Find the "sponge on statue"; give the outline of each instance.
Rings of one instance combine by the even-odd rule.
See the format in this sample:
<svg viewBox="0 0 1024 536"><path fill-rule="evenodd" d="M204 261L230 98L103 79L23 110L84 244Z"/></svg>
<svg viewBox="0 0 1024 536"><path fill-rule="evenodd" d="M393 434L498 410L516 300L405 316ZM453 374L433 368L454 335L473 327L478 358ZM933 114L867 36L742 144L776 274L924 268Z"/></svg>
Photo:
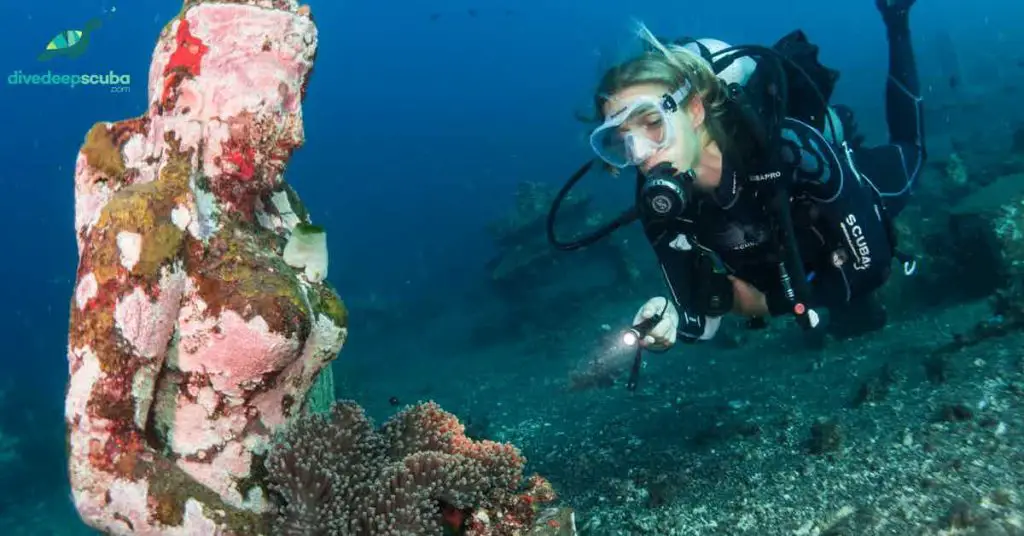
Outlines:
<svg viewBox="0 0 1024 536"><path fill-rule="evenodd" d="M295 227L284 249L283 256L286 263L296 268L304 268L307 280L311 282L321 282L326 278L328 267L328 252L325 232L321 227L302 223Z"/></svg>

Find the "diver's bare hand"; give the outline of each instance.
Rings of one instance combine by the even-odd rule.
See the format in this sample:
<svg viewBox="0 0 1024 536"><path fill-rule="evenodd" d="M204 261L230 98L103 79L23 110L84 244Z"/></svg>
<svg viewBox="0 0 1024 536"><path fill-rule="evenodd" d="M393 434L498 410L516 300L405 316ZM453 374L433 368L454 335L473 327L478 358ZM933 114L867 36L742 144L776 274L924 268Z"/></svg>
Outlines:
<svg viewBox="0 0 1024 536"><path fill-rule="evenodd" d="M674 305L664 297L655 297L647 301L637 312L633 321L634 325L651 318L658 314L662 314L662 318L639 343L649 349L658 351L667 349L675 344L679 325L679 315Z"/></svg>
<svg viewBox="0 0 1024 536"><path fill-rule="evenodd" d="M733 276L727 276L733 285L733 312L741 316L754 317L764 317L769 315L769 311L765 294L752 285L743 280Z"/></svg>

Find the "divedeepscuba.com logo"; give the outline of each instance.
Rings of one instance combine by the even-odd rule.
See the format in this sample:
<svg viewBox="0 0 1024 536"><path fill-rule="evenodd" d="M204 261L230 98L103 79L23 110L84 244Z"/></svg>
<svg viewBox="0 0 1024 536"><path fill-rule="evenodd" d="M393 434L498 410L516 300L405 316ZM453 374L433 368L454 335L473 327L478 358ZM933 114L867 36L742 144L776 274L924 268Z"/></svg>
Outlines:
<svg viewBox="0 0 1024 536"><path fill-rule="evenodd" d="M26 73L18 69L7 76L7 85L60 85L74 88L80 86L96 86L107 87L111 93L125 93L130 91L131 80L129 74L118 74L112 70L105 74L97 73L55 73L49 69L44 73ZM42 53L37 56L37 60L45 62L58 57L74 59L82 55L88 47L90 34L102 25L101 19L95 18L88 21L82 29L74 29L61 31L49 41Z"/></svg>
<svg viewBox="0 0 1024 536"><path fill-rule="evenodd" d="M76 74L64 74L48 71L44 74L26 74L19 70L10 74L7 78L8 85L64 85L73 88L79 86L107 86L111 92L118 93L130 92L131 76L127 74L118 74L111 70L105 74L84 73Z"/></svg>
<svg viewBox="0 0 1024 536"><path fill-rule="evenodd" d="M97 17L86 22L86 25L81 29L77 29L65 30L57 34L47 45L44 51L36 58L40 61L46 61L59 56L71 58L76 58L82 55L86 50L88 46L91 33L102 26L102 20Z"/></svg>

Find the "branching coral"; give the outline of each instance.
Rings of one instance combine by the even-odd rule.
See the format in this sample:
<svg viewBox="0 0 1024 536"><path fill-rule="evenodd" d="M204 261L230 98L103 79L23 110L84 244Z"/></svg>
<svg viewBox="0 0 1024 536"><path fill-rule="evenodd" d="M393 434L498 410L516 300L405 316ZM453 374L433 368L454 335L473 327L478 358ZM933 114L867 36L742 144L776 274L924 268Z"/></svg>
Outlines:
<svg viewBox="0 0 1024 536"><path fill-rule="evenodd" d="M512 445L486 441L474 441L466 437L462 423L434 403L424 403L401 411L376 431L359 405L348 401L336 403L328 414L304 415L289 428L267 458L270 481L282 504L274 533L290 535L351 535L356 536L441 535L445 527L478 535L526 534L536 519L538 505L555 500L549 484L540 477L532 478L528 490L519 490L525 460Z"/></svg>

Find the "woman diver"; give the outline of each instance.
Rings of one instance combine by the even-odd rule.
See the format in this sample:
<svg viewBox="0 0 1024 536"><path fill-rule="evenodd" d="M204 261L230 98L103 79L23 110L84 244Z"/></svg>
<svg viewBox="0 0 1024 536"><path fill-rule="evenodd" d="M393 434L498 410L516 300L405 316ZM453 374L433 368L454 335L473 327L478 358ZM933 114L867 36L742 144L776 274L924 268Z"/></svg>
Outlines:
<svg viewBox="0 0 1024 536"><path fill-rule="evenodd" d="M636 206L591 237L571 243L558 242L552 229L560 199L554 203L549 219L549 238L559 249L573 249L592 243L628 221L639 219L660 263L672 298L652 297L637 312L634 323L647 325L638 340L649 350L666 350L678 340L693 342L713 338L725 313L732 312L757 320L780 314L793 314L806 329L821 325L816 306L829 309L831 320L865 332L885 325L884 310L874 306L873 292L888 280L893 257L911 274L914 262L897 251L891 220L902 210L925 159L920 87L910 38L909 11L915 0L875 0L887 29L889 57L886 106L890 143L875 147L864 146L848 109L827 104L838 74L817 62L817 50L798 30L771 47L747 46L728 48L714 40L681 40L667 44L641 27L641 36L649 47L642 55L609 70L601 79L594 102L603 122L591 133L591 146L605 165L617 169L637 167ZM589 169L591 162L566 184L563 194Z"/></svg>

